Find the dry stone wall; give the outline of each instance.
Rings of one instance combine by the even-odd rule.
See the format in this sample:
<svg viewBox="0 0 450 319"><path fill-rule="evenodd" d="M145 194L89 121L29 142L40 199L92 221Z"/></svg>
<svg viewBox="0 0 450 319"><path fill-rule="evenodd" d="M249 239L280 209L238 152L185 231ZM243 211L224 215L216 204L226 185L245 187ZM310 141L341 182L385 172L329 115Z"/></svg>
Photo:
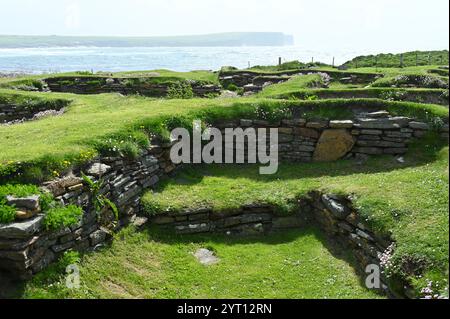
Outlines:
<svg viewBox="0 0 450 319"><path fill-rule="evenodd" d="M118 78L96 77L70 77L56 78L57 77L44 80L51 92L63 92L79 94L121 93L125 95L136 94L153 97L166 97L170 85L166 83L154 83L143 78ZM220 94L221 90L219 86L211 84L204 84L199 82L191 81L190 84L195 95L201 97L205 97L211 94Z"/></svg>
<svg viewBox="0 0 450 319"><path fill-rule="evenodd" d="M58 105L50 105L43 103L39 105L33 105L32 107L28 107L20 104L8 103L8 104L0 102L0 124L21 122L22 121L36 118L41 116L58 114L63 111L65 105L62 103Z"/></svg>
<svg viewBox="0 0 450 319"><path fill-rule="evenodd" d="M140 223L139 215L141 211L140 200L143 191L156 185L161 177L171 174L176 168L169 156L172 143L149 147L136 160L117 157L103 157L65 176L41 185L64 205L74 204L83 208L84 215L78 224L55 231L46 230L43 225L45 216L39 214L28 219L0 226L0 267L21 278L28 278L46 267L62 253L71 249L83 251L94 249L109 239L111 230L104 227L112 221L111 214L101 214L109 217L98 218L94 205L91 191L80 176L82 171L94 179L103 181L100 193L115 203L120 211L120 219L114 230L132 222ZM336 121L295 119L283 120L278 123L270 123L266 121L245 119L215 123L218 128L279 128L279 156L282 161L296 162L331 161L346 157L357 157L382 154L400 155L407 151L408 143L414 138L420 138L431 128L428 124L404 117L391 117L385 112L375 112L354 120ZM352 245L362 267L368 262L377 262L377 256L389 242L381 240L353 217L350 201L339 198L329 197L328 203L322 196L312 196L310 200L300 205L298 213L291 216L277 216L273 207L257 205L244 206L239 210L227 213L214 213L208 208L177 214L160 215L152 219L154 223L174 226L179 233L194 233L215 231L232 234L259 234L292 227L300 227L313 216L326 231L332 235L339 234L346 245ZM440 130L443 137L448 138L448 125L444 125Z"/></svg>
<svg viewBox="0 0 450 319"><path fill-rule="evenodd" d="M227 88L229 85L233 84L244 89L247 92L258 92L262 90L265 85L270 84L282 83L290 79L291 77L300 75L326 73L332 80L342 82L340 83L363 84L369 84L381 76L378 74L353 73L349 72L344 73L336 71L325 71L310 69L312 70L306 69L304 70L299 70L282 72L268 73L262 73L250 71L241 71L233 72L235 71L221 72L219 75L219 80L223 87Z"/></svg>
<svg viewBox="0 0 450 319"><path fill-rule="evenodd" d="M0 226L0 268L7 271L20 278L27 278L45 268L61 254L70 249L85 251L94 249L109 239L111 230L103 227L113 221L112 215L105 214L106 218L99 218L94 208L92 194L78 172L44 184L43 187L54 195L56 199L65 205L74 204L83 208L84 214L79 223L56 231L46 230L43 225L44 215L38 215L29 220L16 222ZM85 173L95 180L102 180L102 187L99 192L112 200L118 207L120 214L120 219L116 229L132 222L139 222L137 215L140 211L140 197L144 189L150 188L156 184L163 175L169 174L177 167L170 161L168 151L171 145L165 145L151 148L143 153L139 158L132 160L121 158L103 158L99 161L92 163L85 168Z"/></svg>
<svg viewBox="0 0 450 319"><path fill-rule="evenodd" d="M226 121L212 124L224 133L226 128L241 128L245 130L249 128L267 128L278 128L278 138L279 160L290 162L325 162L334 161L342 158L361 157L386 154L395 155L402 155L407 152L409 143L415 138L421 138L432 128L429 124L405 117L393 117L384 111L362 114L356 120L315 120L297 119L283 120L273 124L267 121L242 119L234 121ZM443 139L448 139L449 127L447 123L438 129ZM233 148L234 155L239 149ZM248 149L247 143L244 151Z"/></svg>

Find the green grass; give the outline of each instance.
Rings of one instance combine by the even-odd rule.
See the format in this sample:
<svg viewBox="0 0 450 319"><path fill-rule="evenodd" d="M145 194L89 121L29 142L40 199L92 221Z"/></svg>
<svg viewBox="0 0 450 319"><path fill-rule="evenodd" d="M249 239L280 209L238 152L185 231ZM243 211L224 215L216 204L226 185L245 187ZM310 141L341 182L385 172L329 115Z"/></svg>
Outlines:
<svg viewBox="0 0 450 319"><path fill-rule="evenodd" d="M294 88L285 91L281 90L268 91L264 92L264 96L268 98L287 99L321 99L340 98L344 99L355 98L371 98L395 101L409 101L418 103L422 103L426 98L431 96L435 97L437 103L444 105L448 105L448 95L446 90L440 89L412 88L407 89L403 88L378 87L362 88L349 88L344 85L337 87L332 85L332 88L322 89L314 89Z"/></svg>
<svg viewBox="0 0 450 319"><path fill-rule="evenodd" d="M258 93L258 97L270 97L276 95L286 95L297 91L301 89L305 89L310 88L316 86L322 82L320 75L315 74L315 75L296 76L285 82L278 84L271 85L264 88L262 92Z"/></svg>
<svg viewBox="0 0 450 319"><path fill-rule="evenodd" d="M266 203L276 206L281 213L291 213L295 206L295 199L304 196L311 190L321 190L325 192L351 194L356 195L355 204L362 216L373 229L384 234L390 234L397 243L394 259L398 267L397 274L414 283L417 294L426 285L425 278L431 278L447 285L449 233L448 198L448 148L436 142L436 138L430 137L412 147L406 158L406 164L399 164L391 157L383 157L369 160L364 166L358 166L352 161L339 161L334 163L290 164L283 164L276 175L270 176L258 175L258 166L218 166L196 167L188 170L176 178L161 183L155 193L150 191L143 198L144 207L149 214L170 211L174 212L199 207L211 207L214 211L233 210L244 204L259 203ZM410 274L404 274L402 268L405 260L425 260L425 270L420 278L410 278Z"/></svg>
<svg viewBox="0 0 450 319"><path fill-rule="evenodd" d="M375 100L354 99L350 100L292 101L250 98L242 99L203 99L173 100L153 99L135 96L125 97L115 94L108 94L81 96L70 94L51 94L52 98L71 100L71 105L63 115L11 126L0 126L0 145L2 149L0 156L0 176L16 175L21 172L26 181L35 181L50 174L56 175L73 166L88 161L99 153L116 146L127 145L127 149L137 150L148 145L148 133L153 133L167 137L171 129L181 126L189 127L194 119L200 119L210 123L221 119L256 118L274 121L289 117L293 108L299 108L309 118L345 119L353 115L352 111L354 107L365 107L370 110L386 109L394 114L402 114L429 121L437 117L448 118L448 109L442 106ZM35 98L50 98L48 94L38 93L28 94L13 93L20 99ZM16 91L3 90L0 94L11 94Z"/></svg>
<svg viewBox="0 0 450 319"><path fill-rule="evenodd" d="M19 292L19 296L26 298L185 298L286 298L290 299L315 298L321 299L332 298L372 299L381 297L366 289L351 266L352 260L348 254L332 247L318 231L312 228L284 232L266 237L234 238L217 235L179 236L153 228L138 233L130 227L118 234L111 247L84 257L79 263L80 270L81 288L77 290L66 289L64 276L65 264L74 263L73 258L38 275ZM198 263L192 254L199 248L207 248L214 251L221 260L219 264L207 267Z"/></svg>
<svg viewBox="0 0 450 319"><path fill-rule="evenodd" d="M448 50L443 50L441 51L416 51L403 53L403 66L408 67L428 65L449 65L449 54ZM361 67L401 67L401 54L378 54L380 55L359 56L345 63L344 65L350 68Z"/></svg>

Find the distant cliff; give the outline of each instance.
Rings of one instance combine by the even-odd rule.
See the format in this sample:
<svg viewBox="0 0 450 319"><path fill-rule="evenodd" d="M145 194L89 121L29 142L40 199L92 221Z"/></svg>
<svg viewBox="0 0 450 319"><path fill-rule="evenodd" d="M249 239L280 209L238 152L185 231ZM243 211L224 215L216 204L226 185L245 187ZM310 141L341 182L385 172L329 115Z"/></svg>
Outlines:
<svg viewBox="0 0 450 319"><path fill-rule="evenodd" d="M21 48L44 47L64 47L85 46L108 47L184 47L188 46L195 47L220 46L278 46L293 45L294 41L293 36L274 32L268 33L264 32L242 33L226 33L203 35L159 37L83 37L61 36L4 36L0 35L0 48Z"/></svg>

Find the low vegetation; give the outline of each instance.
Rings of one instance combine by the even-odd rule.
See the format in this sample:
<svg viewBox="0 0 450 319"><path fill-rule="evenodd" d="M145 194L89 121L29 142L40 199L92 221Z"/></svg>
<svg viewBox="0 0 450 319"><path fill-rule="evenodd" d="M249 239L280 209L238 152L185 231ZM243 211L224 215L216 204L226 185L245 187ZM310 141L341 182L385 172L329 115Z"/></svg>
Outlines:
<svg viewBox="0 0 450 319"><path fill-rule="evenodd" d="M265 86L261 92L249 97L229 98L193 98L192 81L219 85L219 74L209 71L175 72L164 70L93 74L89 71L0 79L0 105L13 105L19 108L67 109L64 115L9 125L0 125L0 225L15 220L15 207L7 205L6 196L40 195L45 229L52 231L77 223L84 211L78 206L63 207L36 186L43 181L59 177L101 155L135 158L150 144L155 135L167 141L172 128L179 127L191 128L193 119L201 119L207 124L229 119L260 119L273 123L297 114L307 119L351 119L357 111L387 110L393 115L407 116L430 123L434 130L419 142L413 144L402 162L390 156L372 158L361 164L351 160L342 160L334 163L282 164L276 176L259 175L255 165L229 165L187 166L174 178L161 181L155 191L149 191L142 200L144 213L152 215L208 206L215 211L232 210L245 204L266 203L273 205L282 213L289 214L295 209L296 200L314 190L340 194L352 194L356 208L372 229L391 236L396 245L388 275L395 286L399 279L410 282L416 296L423 296L422 289L431 285L435 293L448 298L448 248L449 244L448 193L448 144L434 132L448 121L448 70L440 66L448 63L448 51L419 53L416 67L414 52L403 55L403 68L398 64L399 56L387 55L360 57L346 63L347 71L340 71L328 65L290 62L275 66L258 66L245 71L227 67L222 72L254 72L257 76L298 74L299 69L330 74L326 80L319 74L296 76L283 83ZM11 295L28 298L372 298L380 297L364 288L353 268L352 256L331 244L313 227L256 238L233 238L217 235L179 236L156 227L138 231L130 226L117 234L111 246L93 254L66 253L59 262L26 283ZM42 80L47 77L69 82L75 77L87 78L94 87L111 78L120 78L131 86L149 82L170 84L168 98L149 98L136 95L106 94L84 95L36 92L44 89ZM68 264L78 264L82 278L82 289L72 290L65 287L64 274ZM198 248L209 248L222 260L218 265L207 267L200 265L191 254ZM99 184L85 179L98 209L107 206L117 213L115 206L97 192ZM446 106L423 103L431 95L439 97ZM242 95L245 89L233 83L226 88ZM423 65L428 54L433 65ZM362 80L355 84L351 81L355 76Z"/></svg>
<svg viewBox="0 0 450 319"><path fill-rule="evenodd" d="M161 183L155 192L148 192L143 199L145 210L150 214L188 210L204 207L211 207L216 212L233 210L247 204L264 203L277 207L280 213L288 214L295 211L296 199L305 196L312 190L322 190L329 193L346 194L353 194L356 206L371 228L391 236L396 242L392 277L399 276L413 284L418 295L428 279L441 287L440 293L445 295L447 286L449 221L448 216L448 148L432 135L422 142L412 146L410 152L405 158L406 164L400 164L391 157L371 159L363 165L358 166L352 161L340 161L335 163L291 164L283 164L277 174L272 176L263 176L258 174L258 166L204 166L187 169L176 178ZM412 263L419 262L423 271L413 276L406 269L408 260Z"/></svg>
<svg viewBox="0 0 450 319"><path fill-rule="evenodd" d="M381 67L388 68L420 66L433 65L444 65L448 66L449 62L449 53L446 49L442 51L416 51L399 54L384 54L363 56L357 57L343 64L348 68L375 67ZM402 61L402 55L403 57L403 64Z"/></svg>

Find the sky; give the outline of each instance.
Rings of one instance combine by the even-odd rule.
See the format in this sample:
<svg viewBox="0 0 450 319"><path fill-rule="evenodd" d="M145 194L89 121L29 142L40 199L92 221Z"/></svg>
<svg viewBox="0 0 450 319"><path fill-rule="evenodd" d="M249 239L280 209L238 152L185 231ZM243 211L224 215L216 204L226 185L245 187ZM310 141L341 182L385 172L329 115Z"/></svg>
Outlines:
<svg viewBox="0 0 450 319"><path fill-rule="evenodd" d="M294 35L296 45L313 50L327 49L368 50L376 52L392 52L410 50L449 49L449 0L443 0L125 0L0 0L0 34L19 35L71 35L154 36L200 34L224 32L282 32Z"/></svg>

